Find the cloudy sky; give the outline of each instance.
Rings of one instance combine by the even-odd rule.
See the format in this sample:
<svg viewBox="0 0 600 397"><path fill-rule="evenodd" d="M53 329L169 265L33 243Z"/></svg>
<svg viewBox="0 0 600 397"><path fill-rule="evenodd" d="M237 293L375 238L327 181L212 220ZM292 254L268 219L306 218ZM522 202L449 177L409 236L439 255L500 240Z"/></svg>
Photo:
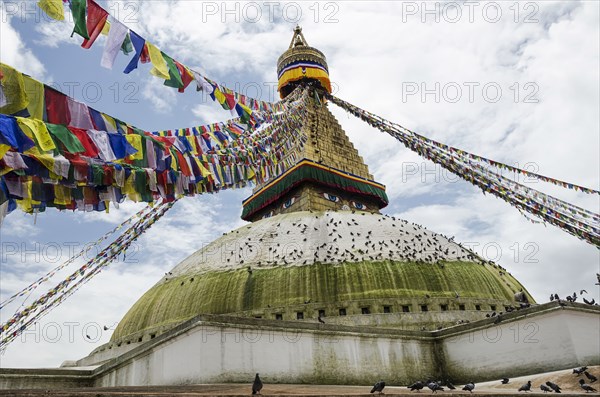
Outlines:
<svg viewBox="0 0 600 397"><path fill-rule="evenodd" d="M177 60L204 71L207 76L251 96L273 100L277 57L288 47L294 26L300 23L308 43L326 53L336 96L437 140L489 158L574 183L599 189L599 84L599 3L595 1L451 2L250 2L152 1L101 2L113 15ZM332 110L380 183L385 183L391 203L383 212L419 223L473 247L475 251L505 267L525 285L539 303L555 292L562 296L584 289L599 301L599 289L593 284L600 265L598 249L552 226L532 223L505 202L486 195L405 149L401 144L331 105ZM182 200L131 248L126 260L115 263L43 319L34 330L12 343L0 358L1 367L27 367L58 366L65 360L78 359L109 340L111 331L102 331L102 326L114 327L131 305L167 271L190 254L228 230L241 226L241 201L250 194L250 188ZM92 106L146 130L181 128L227 119L230 114L190 88L184 95L162 85L145 64L127 76L121 72L130 59L120 54L112 71L99 67L104 39L99 39L89 51L79 48L80 38L70 36L72 21L52 22L30 1L1 1L0 60ZM63 213L52 210L34 217L15 211L7 217L0 230L1 255L0 294L4 300L143 207L139 204L127 203L109 213ZM528 181L529 185L598 212L599 198ZM32 293L25 305L62 279L58 277ZM4 309L0 319L4 322L23 302Z"/></svg>

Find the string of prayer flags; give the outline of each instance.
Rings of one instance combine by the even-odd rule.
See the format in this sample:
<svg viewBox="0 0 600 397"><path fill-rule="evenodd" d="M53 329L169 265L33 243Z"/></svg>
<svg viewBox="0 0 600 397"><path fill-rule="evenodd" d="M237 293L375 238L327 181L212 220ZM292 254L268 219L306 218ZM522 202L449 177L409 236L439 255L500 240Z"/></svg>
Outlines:
<svg viewBox="0 0 600 397"><path fill-rule="evenodd" d="M140 217L120 235L94 257L40 297L23 309L16 312L10 319L0 326L0 349L5 347L32 324L57 306L110 264L118 259L120 255L125 253L130 246L134 242L169 210L174 205L175 201L162 202L148 210L143 217Z"/></svg>
<svg viewBox="0 0 600 397"><path fill-rule="evenodd" d="M325 93L326 97L335 104L376 128L389 134L420 155L438 164L481 189L483 193L490 193L502 199L518 209L525 211L593 245L600 247L600 215L516 182L491 169L485 167L480 163L498 165L502 164L467 152L438 143L413 132L397 124L391 122L329 94ZM570 189L575 188L576 185L504 165L507 168ZM597 190L577 186L577 190L590 194L600 194Z"/></svg>
<svg viewBox="0 0 600 397"><path fill-rule="evenodd" d="M152 65L151 74L164 80L164 85L175 88L182 93L192 81L196 79L198 90L204 90L226 110L246 120L250 120L253 110L266 111L277 111L282 109L276 104L250 98L231 90L208 79L170 56L132 30L128 28L93 0L70 0L70 6L74 24L73 34L76 33L83 38L82 47L88 49L93 45L100 33L108 33L101 60L101 66L111 70L120 48L126 55L134 51L132 58L124 70L124 73L129 73L138 67L139 62L145 63L149 61ZM50 16L56 19L64 15L56 10L62 10L62 3L57 0L38 1L39 7Z"/></svg>
<svg viewBox="0 0 600 397"><path fill-rule="evenodd" d="M297 159L307 138L302 129L302 121L305 116L305 96L298 96L294 102L288 101L284 104L286 111L275 114L256 112L257 123L252 126L244 124L238 119L222 123L151 133L129 126L105 114L73 105L66 107L66 111L76 109L89 117L69 115L72 125L56 124L37 119L6 115L0 115L0 129L2 156L0 160L0 206L7 202L11 210L17 206L27 212L40 212L48 208L105 211L111 202L118 203L125 199L150 202L160 198L167 200L230 188L239 188L253 182L260 182L287 169L293 160ZM79 128L72 124L76 118L76 124L91 123L95 128Z"/></svg>

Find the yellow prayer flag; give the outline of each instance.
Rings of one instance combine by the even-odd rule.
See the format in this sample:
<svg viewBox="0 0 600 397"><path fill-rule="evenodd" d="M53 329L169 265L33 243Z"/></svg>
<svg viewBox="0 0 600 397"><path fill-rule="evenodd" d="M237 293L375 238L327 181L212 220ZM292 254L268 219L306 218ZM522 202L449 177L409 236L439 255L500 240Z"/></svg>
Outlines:
<svg viewBox="0 0 600 397"><path fill-rule="evenodd" d="M198 154L195 136L191 135L187 135L186 138L192 148L192 153L195 157Z"/></svg>
<svg viewBox="0 0 600 397"><path fill-rule="evenodd" d="M11 147L9 145L1 144L0 145L0 158L2 158L8 150L10 150Z"/></svg>
<svg viewBox="0 0 600 397"><path fill-rule="evenodd" d="M216 86L214 91L213 94L219 103L222 104L226 101L226 98L224 94L219 90L218 86Z"/></svg>
<svg viewBox="0 0 600 397"><path fill-rule="evenodd" d="M102 113L101 112L101 116L105 122L108 132L117 132L117 130L116 121L110 116L106 114Z"/></svg>
<svg viewBox="0 0 600 397"><path fill-rule="evenodd" d="M60 21L64 20L64 9L62 0L40 0L37 4L47 15L56 20Z"/></svg>
<svg viewBox="0 0 600 397"><path fill-rule="evenodd" d="M28 76L23 75L24 87L26 93L29 101L27 107L30 117L42 120L43 118L45 101L44 103L44 87L42 83Z"/></svg>
<svg viewBox="0 0 600 397"><path fill-rule="evenodd" d="M238 102L238 106L239 104L244 110L246 112L250 115L252 115L252 110L248 107L240 102Z"/></svg>
<svg viewBox="0 0 600 397"><path fill-rule="evenodd" d="M101 32L101 34L107 36L109 34L110 28L110 21L109 23L107 19L105 22L105 24Z"/></svg>
<svg viewBox="0 0 600 397"><path fill-rule="evenodd" d="M201 172L201 175L206 178L207 177L211 175L210 171L204 167L204 166L200 160L196 157L193 157L193 158L197 164Z"/></svg>
<svg viewBox="0 0 600 397"><path fill-rule="evenodd" d="M55 144L50 135L45 124L42 120L28 118L16 117L16 121L23 132L31 138L35 138L36 143L42 151L47 151L52 150L56 148Z"/></svg>
<svg viewBox="0 0 600 397"><path fill-rule="evenodd" d="M137 151L137 152L132 155L128 155L128 159L133 160L143 160L142 137L142 136L135 134L127 134L125 136L130 145L134 147Z"/></svg>
<svg viewBox="0 0 600 397"><path fill-rule="evenodd" d="M155 46L151 43L147 41L146 43L148 50L149 55L153 68L150 72L151 74L164 79L164 80L168 80L170 77L168 68L165 60L162 55L160 50Z"/></svg>
<svg viewBox="0 0 600 397"><path fill-rule="evenodd" d="M27 107L28 103L27 93L25 91L23 77L22 73L7 65L0 62L0 71L4 76L2 80L2 88L7 101L6 105L0 108L0 113L7 114L13 114Z"/></svg>
<svg viewBox="0 0 600 397"><path fill-rule="evenodd" d="M128 176L130 177L126 178L124 186L122 188L122 193L127 195L132 201L138 201L134 199L138 198L137 197L137 193L135 189L135 172L133 172Z"/></svg>
<svg viewBox="0 0 600 397"><path fill-rule="evenodd" d="M37 160L47 169L50 171L51 178L54 179L62 179L62 176L61 176L54 174L54 167L55 161L53 156L48 154L41 154L41 153L35 155ZM54 175L57 177L52 177Z"/></svg>
<svg viewBox="0 0 600 397"><path fill-rule="evenodd" d="M58 184L54 186L54 193L55 197L54 200L54 204L61 205L67 205L71 203L71 198L70 189L69 187Z"/></svg>

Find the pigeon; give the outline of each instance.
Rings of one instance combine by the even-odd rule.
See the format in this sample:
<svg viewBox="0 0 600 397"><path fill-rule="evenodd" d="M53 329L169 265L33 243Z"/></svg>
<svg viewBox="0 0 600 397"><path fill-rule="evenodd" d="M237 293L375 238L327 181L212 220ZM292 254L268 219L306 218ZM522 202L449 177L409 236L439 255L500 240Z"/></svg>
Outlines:
<svg viewBox="0 0 600 397"><path fill-rule="evenodd" d="M582 366L584 367L581 367L573 369L573 374L580 375L588 369L588 367L586 366Z"/></svg>
<svg viewBox="0 0 600 397"><path fill-rule="evenodd" d="M557 295L555 292L554 297L555 300L559 300L560 299L558 295L558 293Z"/></svg>
<svg viewBox="0 0 600 397"><path fill-rule="evenodd" d="M556 384L552 382L548 381L547 380L546 385L549 387L555 392L557 393L561 393L561 387Z"/></svg>
<svg viewBox="0 0 600 397"><path fill-rule="evenodd" d="M551 294L550 297L550 301L553 301L554 299L554 294Z"/></svg>
<svg viewBox="0 0 600 397"><path fill-rule="evenodd" d="M471 393L472 393L475 387L475 385L472 381L466 384L465 384L462 390L469 391Z"/></svg>
<svg viewBox="0 0 600 397"><path fill-rule="evenodd" d="M531 381L528 381L527 383L521 386L518 390L519 392L522 391L531 391Z"/></svg>
<svg viewBox="0 0 600 397"><path fill-rule="evenodd" d="M379 392L379 394L382 394L382 392L385 387L385 382L382 380L378 381L380 382L375 383L375 384L371 390L370 393Z"/></svg>
<svg viewBox="0 0 600 397"><path fill-rule="evenodd" d="M446 385L449 388L447 389L453 390L457 389L456 388L449 380L448 382L447 380Z"/></svg>
<svg viewBox="0 0 600 397"><path fill-rule="evenodd" d="M260 394L261 389L263 388L263 384L259 377L259 375L257 372L252 386L252 394L254 395L256 394Z"/></svg>
<svg viewBox="0 0 600 397"><path fill-rule="evenodd" d="M427 387L432 390L432 393L436 393L438 391L443 391L444 389L444 388L440 386L438 382L432 381L430 382L428 382Z"/></svg>
<svg viewBox="0 0 600 397"><path fill-rule="evenodd" d="M408 388L412 391L416 390L419 391L424 388L425 385L420 381L418 381L407 387Z"/></svg>
<svg viewBox="0 0 600 397"><path fill-rule="evenodd" d="M595 300L593 297L591 301L589 301L585 298L583 298L584 303L585 303L589 305L593 305L595 304Z"/></svg>
<svg viewBox="0 0 600 397"><path fill-rule="evenodd" d="M593 375L586 371L584 371L584 375L589 379L591 383L593 383L597 381L597 377Z"/></svg>
<svg viewBox="0 0 600 397"><path fill-rule="evenodd" d="M584 293L588 294L586 293L588 292L584 289L583 289L581 290L580 291L580 295L582 295Z"/></svg>
<svg viewBox="0 0 600 397"><path fill-rule="evenodd" d="M600 273L596 273L597 279L597 283L594 284L596 285L600 285Z"/></svg>
<svg viewBox="0 0 600 397"><path fill-rule="evenodd" d="M553 391L548 387L546 385L542 384L541 386L540 384L540 389L545 393Z"/></svg>
<svg viewBox="0 0 600 397"><path fill-rule="evenodd" d="M585 383L586 382L582 379L580 379L579 382L581 388L587 391L585 392L587 393L591 391L594 392L598 391L591 386Z"/></svg>
<svg viewBox="0 0 600 397"><path fill-rule="evenodd" d="M509 382L509 378L503 378L501 381L502 384L508 384Z"/></svg>

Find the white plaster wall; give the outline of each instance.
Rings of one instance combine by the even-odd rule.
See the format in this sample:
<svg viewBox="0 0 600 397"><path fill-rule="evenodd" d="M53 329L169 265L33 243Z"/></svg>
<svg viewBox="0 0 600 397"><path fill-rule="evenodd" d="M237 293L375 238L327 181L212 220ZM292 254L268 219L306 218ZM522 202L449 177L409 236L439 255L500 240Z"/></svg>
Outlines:
<svg viewBox="0 0 600 397"><path fill-rule="evenodd" d="M431 343L394 337L375 337L336 333L318 333L307 331L300 332L263 329L241 328L201 324L189 331L153 348L147 354L128 360L119 367L99 376L96 381L96 386L151 385L229 382L250 382L257 371L268 382L364 382L371 383L375 378L398 379L402 374L432 372L432 361L422 357L431 357Z"/></svg>
<svg viewBox="0 0 600 397"><path fill-rule="evenodd" d="M307 329L277 327L258 321L245 320L239 323L234 319L229 323L199 322L182 329L182 333L172 336L164 335L164 340L157 339L154 346L129 353L118 359L118 363L101 367L95 379L96 386L151 385L234 382L250 382L257 371L266 382L277 383L351 384L368 384L377 379L384 379L391 384L403 384L429 376L450 379L457 383L497 379L506 376L511 377L562 369L582 365L600 365L600 314L598 310L561 309L548 307L532 312L519 313L511 320L504 320L498 324L479 322L431 334L423 333L421 337L402 333L392 334L388 331L351 332L346 328Z"/></svg>
<svg viewBox="0 0 600 397"><path fill-rule="evenodd" d="M600 363L600 316L596 313L559 310L540 314L510 322L502 322L493 326L474 330L444 339L443 348L445 363L450 378L463 379L473 377L475 381L485 378L489 379L537 373L583 365L596 365Z"/></svg>

